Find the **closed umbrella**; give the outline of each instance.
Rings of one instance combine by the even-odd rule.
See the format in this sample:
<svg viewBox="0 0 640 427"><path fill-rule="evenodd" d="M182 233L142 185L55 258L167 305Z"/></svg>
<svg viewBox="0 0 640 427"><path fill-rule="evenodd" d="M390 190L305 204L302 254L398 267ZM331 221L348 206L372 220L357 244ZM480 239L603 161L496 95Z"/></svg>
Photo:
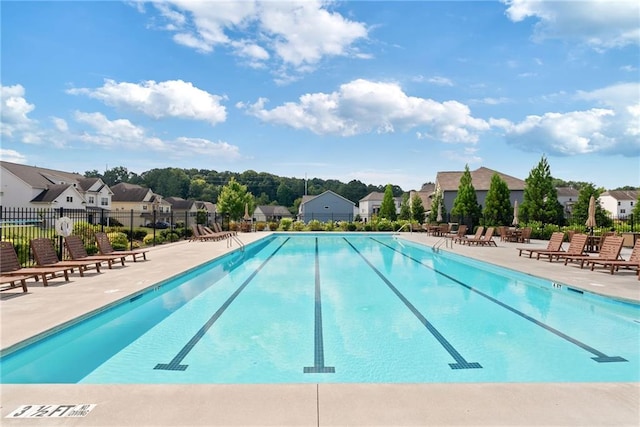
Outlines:
<svg viewBox="0 0 640 427"><path fill-rule="evenodd" d="M438 211L436 221L439 223L443 221L442 212L442 203L441 201L438 205Z"/></svg>
<svg viewBox="0 0 640 427"><path fill-rule="evenodd" d="M252 218L249 216L248 209L248 203L245 203L245 209L244 220L248 221Z"/></svg>
<svg viewBox="0 0 640 427"><path fill-rule="evenodd" d="M518 204L517 199L514 203L513 219L512 224L513 225L517 227L519 223L518 214Z"/></svg>
<svg viewBox="0 0 640 427"><path fill-rule="evenodd" d="M596 226L596 221L595 214L596 210L595 203L595 197L592 195L589 202L588 213L588 217L586 222L585 225L590 228L593 234L593 230Z"/></svg>

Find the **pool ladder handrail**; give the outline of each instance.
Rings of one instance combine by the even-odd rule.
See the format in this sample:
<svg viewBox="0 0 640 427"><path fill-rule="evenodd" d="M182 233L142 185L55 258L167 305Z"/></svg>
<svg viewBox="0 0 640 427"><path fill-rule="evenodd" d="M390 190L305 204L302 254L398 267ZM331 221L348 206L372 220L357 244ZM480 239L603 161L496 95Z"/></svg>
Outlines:
<svg viewBox="0 0 640 427"><path fill-rule="evenodd" d="M432 249L436 252L438 252L440 249L443 243L444 243L446 248L449 248L449 238L447 237L443 237L437 241L432 247Z"/></svg>
<svg viewBox="0 0 640 427"><path fill-rule="evenodd" d="M227 241L227 248L232 247L234 241L240 246L240 250L244 253L245 245L236 234L230 234L228 238L226 239Z"/></svg>
<svg viewBox="0 0 640 427"><path fill-rule="evenodd" d="M399 234L402 229L407 226L409 226L409 230L411 234L413 230L412 231L411 223L404 223L395 233L395 234Z"/></svg>

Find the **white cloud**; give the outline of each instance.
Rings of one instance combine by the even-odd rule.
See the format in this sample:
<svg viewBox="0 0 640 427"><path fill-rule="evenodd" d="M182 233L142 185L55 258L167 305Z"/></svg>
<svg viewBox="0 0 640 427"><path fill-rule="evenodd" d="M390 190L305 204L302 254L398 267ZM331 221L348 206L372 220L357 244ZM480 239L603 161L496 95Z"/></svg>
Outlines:
<svg viewBox="0 0 640 427"><path fill-rule="evenodd" d="M329 9L335 2L323 0L287 1L235 1L210 3L184 0L178 1L155 2L156 8L169 23L164 29L175 31L174 38L175 42L204 53L212 52L216 47L231 47L232 51L254 67L273 58L286 68L291 68L298 72L308 72L325 57L349 55L358 58L369 58L354 47L356 42L367 37L368 30L364 24L350 20Z"/></svg>
<svg viewBox="0 0 640 427"><path fill-rule="evenodd" d="M99 100L110 106L135 110L157 119L171 117L205 121L213 125L226 121L226 108L220 104L224 97L211 94L195 87L190 83L179 80L166 81L157 83L151 80L140 83L117 82L107 79L102 87L94 89L82 88L71 89L66 92L74 95L83 94Z"/></svg>
<svg viewBox="0 0 640 427"><path fill-rule="evenodd" d="M478 133L489 129L489 124L484 120L472 117L469 108L465 105L456 101L448 101L441 103L433 100L408 96L396 83L376 82L359 79L342 85L337 92L306 94L300 97L298 102L289 102L269 110L265 109L266 99L261 98L253 104L236 104L239 108L267 123L289 126L296 129L307 129L317 134L332 134L346 136L375 132L380 133L391 133L397 130L404 131L416 128L421 129L418 134L419 138L437 139L446 142L477 142Z"/></svg>
<svg viewBox="0 0 640 427"><path fill-rule="evenodd" d="M214 157L218 159L231 160L241 159L239 147L235 146L223 141L214 142L201 138L194 138L180 137L171 143L172 150L176 150L178 154L185 152L186 153Z"/></svg>
<svg viewBox="0 0 640 427"><path fill-rule="evenodd" d="M454 86L453 82L451 79L444 77L439 76L435 76L428 79L428 82L439 86Z"/></svg>
<svg viewBox="0 0 640 427"><path fill-rule="evenodd" d="M0 148L0 159L8 162L21 164L25 164L27 160L25 156L15 150L3 149Z"/></svg>
<svg viewBox="0 0 640 427"><path fill-rule="evenodd" d="M477 149L472 147L464 147L464 150L445 150L442 154L447 158L460 164L481 164L483 160L481 157L476 154Z"/></svg>
<svg viewBox="0 0 640 427"><path fill-rule="evenodd" d="M35 125L34 121L28 117L28 114L34 110L34 105L27 102L25 95L25 90L22 85L17 84L12 86L0 86L0 99L1 105L0 114L2 126L1 134L6 137L10 137L19 132L27 131Z"/></svg>
<svg viewBox="0 0 640 427"><path fill-rule="evenodd" d="M635 0L597 0L563 1L517 0L502 0L508 6L505 13L513 22L519 22L531 17L537 18L534 37L540 40L551 38L578 40L600 50L635 44L639 44L640 38L640 28L637 23L640 15L640 3Z"/></svg>
<svg viewBox="0 0 640 427"><path fill-rule="evenodd" d="M69 129L66 120L56 117L52 117L51 119L53 123L55 128L60 132L66 133Z"/></svg>

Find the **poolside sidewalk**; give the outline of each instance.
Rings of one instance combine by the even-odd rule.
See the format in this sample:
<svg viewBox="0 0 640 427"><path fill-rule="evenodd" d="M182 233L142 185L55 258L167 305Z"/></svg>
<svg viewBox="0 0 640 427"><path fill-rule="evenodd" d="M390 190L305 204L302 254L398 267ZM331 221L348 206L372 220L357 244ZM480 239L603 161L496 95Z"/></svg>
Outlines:
<svg viewBox="0 0 640 427"><path fill-rule="evenodd" d="M311 426L380 425L640 425L640 385L633 383L534 383L530 384L294 384L272 385L71 385L65 384L1 385L1 426L148 426L279 425ZM128 263L99 274L89 271L83 279L73 274L70 282L55 278L46 289L39 283L30 282L27 295L16 291L2 292L0 304L1 326L0 345L3 349L144 289L232 250L239 250L236 243L230 249L225 242L184 242L151 248L146 262ZM640 283L633 273L623 272L613 275L599 271L580 270L579 266L518 257L515 248L523 245L498 241L498 247L470 247L462 245L442 249L541 277L583 290L640 302ZM5 417L20 406L33 404L97 404L87 416L78 418L10 419ZM438 242L438 238L419 233L403 233L399 238L418 242L431 246ZM243 233L239 237L246 245L269 233ZM546 242L534 241L529 246L546 247Z"/></svg>

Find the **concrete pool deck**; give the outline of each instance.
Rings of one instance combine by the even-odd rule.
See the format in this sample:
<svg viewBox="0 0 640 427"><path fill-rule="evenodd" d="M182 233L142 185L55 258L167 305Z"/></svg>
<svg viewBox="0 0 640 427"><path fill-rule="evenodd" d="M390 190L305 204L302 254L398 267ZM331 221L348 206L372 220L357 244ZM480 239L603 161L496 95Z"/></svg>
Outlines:
<svg viewBox="0 0 640 427"><path fill-rule="evenodd" d="M636 383L483 383L479 384L296 384L274 385L78 385L58 384L0 385L1 426L176 426L253 425L339 426L346 425L595 425L635 426L640 424L640 385ZM0 293L0 348L6 349L29 338L167 279L179 272L194 267L239 247L235 244L229 249L226 242L185 242L151 248L146 262L130 262L99 274L90 271L82 278L73 273L70 283L60 279L51 280L48 288L30 280L28 294L13 290ZM640 283L634 273L625 270L613 275L600 271L581 270L578 266L519 257L515 248L523 245L498 241L498 248L456 245L442 249L541 277L579 289L632 301L640 301ZM87 416L76 418L5 418L22 405L97 404ZM402 233L401 238L432 246L440 240L422 233ZM239 236L246 245L264 236L268 233L246 233ZM545 247L547 242L533 241L527 247ZM624 248L624 255L627 259L631 249Z"/></svg>

